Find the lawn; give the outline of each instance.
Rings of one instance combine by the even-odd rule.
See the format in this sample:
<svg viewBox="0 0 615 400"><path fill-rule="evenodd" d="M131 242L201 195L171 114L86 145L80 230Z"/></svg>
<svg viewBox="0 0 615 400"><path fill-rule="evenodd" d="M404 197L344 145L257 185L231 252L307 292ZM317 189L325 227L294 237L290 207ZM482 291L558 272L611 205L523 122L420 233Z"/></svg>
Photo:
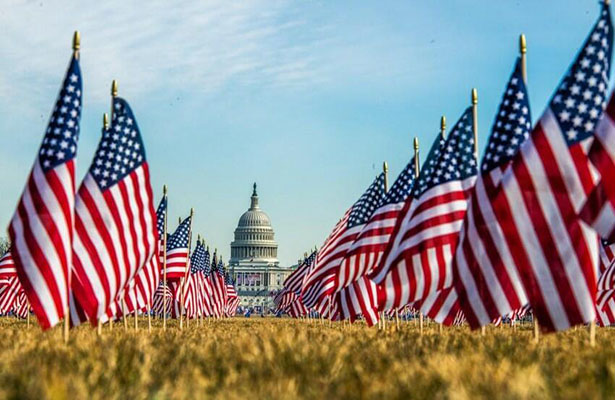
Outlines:
<svg viewBox="0 0 615 400"><path fill-rule="evenodd" d="M116 323L111 331L106 325L100 336L88 326L72 330L69 345L63 344L60 328L44 333L34 324L27 329L25 321L0 317L1 354L0 359L0 398L64 399L171 398L269 399L408 398L464 399L487 398L615 398L615 329L598 328L596 347L589 347L587 328L581 328L558 334L541 336L539 344L533 344L531 325L521 326L514 331L509 327L489 327L484 337L466 327L444 329L440 335L436 324L428 325L422 337L413 321L401 323L401 330L382 332L361 324L352 325L314 321L264 318L205 321L199 326L193 322L181 332L174 320L164 332L159 321L154 320L152 331L148 333L146 320L142 319L136 333L131 325L127 332L121 323Z"/></svg>

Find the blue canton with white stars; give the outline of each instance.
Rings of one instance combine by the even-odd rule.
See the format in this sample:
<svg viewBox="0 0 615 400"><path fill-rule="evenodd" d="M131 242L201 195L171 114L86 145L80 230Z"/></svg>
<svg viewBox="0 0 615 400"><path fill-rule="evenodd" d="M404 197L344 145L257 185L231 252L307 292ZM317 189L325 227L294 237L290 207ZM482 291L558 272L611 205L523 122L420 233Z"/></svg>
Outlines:
<svg viewBox="0 0 615 400"><path fill-rule="evenodd" d="M523 80L521 68L521 60L517 59L513 72L509 80L506 90L499 108L485 152L482 162L481 168L482 172L488 172L500 166L507 164L517 152L523 142L528 138L531 131L531 118L528 95L525 84Z"/></svg>
<svg viewBox="0 0 615 400"><path fill-rule="evenodd" d="M351 228L358 225L366 223L374 212L384 197L384 173L381 173L374 181L367 190L352 207L346 227Z"/></svg>
<svg viewBox="0 0 615 400"><path fill-rule="evenodd" d="M477 165L474 153L474 140L472 126L472 107L468 107L460 119L453 128L450 133L440 151L439 157L435 159L439 152L435 151L430 156L432 160L425 160L428 167L426 175L420 174L418 182L412 194L418 198L426 191L438 185L455 180L463 180L473 175L477 175Z"/></svg>
<svg viewBox="0 0 615 400"><path fill-rule="evenodd" d="M160 202L156 212L157 218L157 229L159 238L162 238L164 233L164 226L165 216L167 209L167 197L165 196L164 195Z"/></svg>
<svg viewBox="0 0 615 400"><path fill-rule="evenodd" d="M210 253L208 249L205 250L203 265L203 273L208 276L211 270L211 266Z"/></svg>
<svg viewBox="0 0 615 400"><path fill-rule="evenodd" d="M82 81L79 61L73 56L65 77L64 81L50 119L39 153L39 161L44 173L54 168L73 159L76 155L79 132L79 125L81 110L82 88Z"/></svg>
<svg viewBox="0 0 615 400"><path fill-rule="evenodd" d="M201 242L197 242L197 244L193 253L191 256L191 273L196 273L205 270L205 253L206 251L204 247Z"/></svg>
<svg viewBox="0 0 615 400"><path fill-rule="evenodd" d="M610 63L612 51L612 27L609 6L603 4L601 15L577 57L564 78L553 98L550 105L569 146L585 139L593 134L597 123L606 105L607 94L610 71Z"/></svg>
<svg viewBox="0 0 615 400"><path fill-rule="evenodd" d="M190 216L183 221L181 223L172 235L169 236L167 242L167 251L173 250L179 248L186 248L188 247L190 228L191 220Z"/></svg>
<svg viewBox="0 0 615 400"><path fill-rule="evenodd" d="M220 276L224 276L225 271L224 270L224 264L221 258L218 262L216 270Z"/></svg>
<svg viewBox="0 0 615 400"><path fill-rule="evenodd" d="M420 191L420 187L424 186L427 179L433 172L436 166L445 142L440 132L432 144L432 145L426 159L423 164L419 174L418 179L415 178L415 182L412 189L412 193L413 197L418 198L422 192Z"/></svg>
<svg viewBox="0 0 615 400"><path fill-rule="evenodd" d="M101 189L105 190L114 185L131 173L146 161L144 147L138 126L128 103L122 98L114 97L113 102L113 114L110 128L104 132L91 167L90 172Z"/></svg>
<svg viewBox="0 0 615 400"><path fill-rule="evenodd" d="M382 205L394 204L404 202L411 194L415 178L415 157L413 157L397 178L392 186L382 201Z"/></svg>

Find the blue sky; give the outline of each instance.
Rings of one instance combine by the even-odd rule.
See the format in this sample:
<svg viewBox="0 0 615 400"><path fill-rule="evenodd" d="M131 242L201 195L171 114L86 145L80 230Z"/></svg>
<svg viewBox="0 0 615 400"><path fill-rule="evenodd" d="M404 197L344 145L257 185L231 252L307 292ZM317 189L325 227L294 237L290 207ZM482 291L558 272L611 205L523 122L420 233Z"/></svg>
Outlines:
<svg viewBox="0 0 615 400"><path fill-rule="evenodd" d="M5 0L0 16L0 194L0 226L7 227L39 145L69 57L72 32L77 28L82 34L81 66L84 79L84 108L78 157L78 182L86 172L99 138L102 116L110 108L109 87L112 79L119 79L119 93L131 103L144 137L157 199L164 183L168 183L171 222L195 208L195 230L227 258L238 217L248 208L252 181L258 182L261 206L273 220L282 265L290 265L309 247L320 246L341 214L359 197L387 159L392 181L412 155L412 138L417 135L424 150L438 131L440 115L446 114L450 127L469 103L472 86L479 90L479 147L483 147L507 78L517 55L519 33L525 33L528 41L528 83L533 116L538 117L600 11L596 0L438 1L359 1L347 2L262 0L236 2L220 0L204 1L45 1Z"/></svg>

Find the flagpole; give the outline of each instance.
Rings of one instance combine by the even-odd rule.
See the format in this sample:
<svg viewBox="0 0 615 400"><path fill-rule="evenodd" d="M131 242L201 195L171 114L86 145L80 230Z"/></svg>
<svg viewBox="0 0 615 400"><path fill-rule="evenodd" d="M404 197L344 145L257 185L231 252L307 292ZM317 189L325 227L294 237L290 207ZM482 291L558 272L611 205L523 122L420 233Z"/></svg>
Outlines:
<svg viewBox="0 0 615 400"><path fill-rule="evenodd" d="M388 192L388 165L386 161L384 161L383 164L384 184L384 191L385 197ZM384 311L380 311L380 318L382 321L382 330L386 332L386 324L385 315ZM399 329L398 325L397 323L396 328Z"/></svg>
<svg viewBox="0 0 615 400"><path fill-rule="evenodd" d="M446 138L446 119L445 115L443 115L441 116L440 127L440 132L442 140L445 140ZM443 326L442 323L438 323L438 333L441 334L443 330Z"/></svg>
<svg viewBox="0 0 615 400"><path fill-rule="evenodd" d="M106 131L109 127L109 115L108 113L104 113L103 116L103 129ZM100 336L102 335L102 325L101 318L99 318L97 322L97 335Z"/></svg>
<svg viewBox="0 0 615 400"><path fill-rule="evenodd" d="M524 34L521 34L519 38L519 46L521 65L521 71L523 80L526 85L527 83L527 70L526 53L527 51L526 38Z"/></svg>
<svg viewBox="0 0 615 400"><path fill-rule="evenodd" d="M190 262L191 239L194 210L195 209L191 208L190 213L190 223L188 233L188 250L186 264L186 268L184 276L180 284L181 285L180 312L180 330L184 329L183 328L183 320L184 306L185 282L187 278L189 270Z"/></svg>
<svg viewBox="0 0 615 400"><path fill-rule="evenodd" d="M167 226L168 204L168 198L165 212L164 210L163 237L163 294L163 331L166 331L167 313L166 311L167 307L167 298L166 293L167 283ZM167 194L167 188L166 183L163 187L163 196L166 200Z"/></svg>
<svg viewBox="0 0 615 400"><path fill-rule="evenodd" d="M63 335L64 343L68 343L69 338L70 316L70 309L68 305L64 310L64 318ZM72 47L73 51L73 55L75 59L79 60L80 54L80 35L79 31L75 31L73 36ZM71 272L69 269L68 274L68 288L70 291L71 276ZM70 301L68 296L66 300Z"/></svg>
<svg viewBox="0 0 615 400"><path fill-rule="evenodd" d="M474 87L471 91L472 116L472 128L474 137L473 139L474 155L477 166L479 162L478 153L478 98L477 89ZM481 336L484 336L486 333L486 327L482 325L481 330Z"/></svg>
<svg viewBox="0 0 615 400"><path fill-rule="evenodd" d="M519 39L519 49L521 65L521 71L523 80L526 85L527 83L527 57L526 55L527 51L527 47L526 38L524 34L520 34ZM539 326L538 321L535 315L533 313L532 317L534 338L534 342L537 343L539 342L539 334L540 330Z"/></svg>
<svg viewBox="0 0 615 400"><path fill-rule="evenodd" d="M414 146L415 168L415 176L417 180L420 172L419 155L419 141L417 137L415 137L414 140ZM422 313L419 308L419 327L420 335L424 334L423 333L423 313Z"/></svg>
<svg viewBox="0 0 615 400"><path fill-rule="evenodd" d="M441 137L444 141L446 138L446 119L445 115L442 115L441 118L440 131Z"/></svg>

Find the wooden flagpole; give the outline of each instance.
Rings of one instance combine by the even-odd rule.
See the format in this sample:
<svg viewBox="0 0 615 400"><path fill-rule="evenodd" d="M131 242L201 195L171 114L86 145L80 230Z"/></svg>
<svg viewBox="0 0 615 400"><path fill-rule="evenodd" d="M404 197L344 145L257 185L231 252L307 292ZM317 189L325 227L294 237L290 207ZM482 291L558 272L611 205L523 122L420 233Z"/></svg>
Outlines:
<svg viewBox="0 0 615 400"><path fill-rule="evenodd" d="M167 298L166 294L167 282L167 226L168 204L168 198L167 200L167 208L164 213L163 234L163 287L163 331L166 331L167 313ZM167 188L166 183L163 187L163 194L164 198L167 198Z"/></svg>
<svg viewBox="0 0 615 400"><path fill-rule="evenodd" d="M68 343L69 338L70 318L70 308L68 305L64 310L64 316L63 337L64 343ZM80 32L75 30L73 37L72 45L73 53L74 58L78 60L80 56ZM70 288L71 279L70 278L70 272L69 270L68 279L68 287Z"/></svg>
<svg viewBox="0 0 615 400"><path fill-rule="evenodd" d="M520 34L519 39L519 50L520 56L522 77L525 84L527 84L527 45L526 38L524 34ZM533 330L534 337L533 338L535 344L539 342L540 329L537 318L533 312L532 314Z"/></svg>
<svg viewBox="0 0 615 400"><path fill-rule="evenodd" d="M383 164L384 184L384 193L386 197L386 193L387 194L389 189L388 184L388 165L386 161L384 161ZM382 322L382 330L386 332L386 323L385 314L383 310L381 313L380 311L380 318ZM398 325L396 329L399 329Z"/></svg>
<svg viewBox="0 0 615 400"><path fill-rule="evenodd" d="M103 127L105 131L108 130L109 126L109 115L108 113L104 113L103 116ZM102 335L102 323L100 317L97 322L97 335L100 336Z"/></svg>
<svg viewBox="0 0 615 400"><path fill-rule="evenodd" d="M185 274L180 283L181 292L180 305L180 330L183 329L184 300L185 282L187 278L189 270L190 262L191 241L193 218L194 214L194 210L195 209L191 208L190 213L190 223L188 233L188 249Z"/></svg>
<svg viewBox="0 0 615 400"><path fill-rule="evenodd" d="M442 140L446 140L446 118L443 114L441 117L440 126L440 133ZM438 333L442 335L443 327L442 323L438 323Z"/></svg>
<svg viewBox="0 0 615 400"><path fill-rule="evenodd" d="M127 331L128 329L128 324L127 315L126 313L127 309L125 299L122 299L122 311L123 317L124 331Z"/></svg>
<svg viewBox="0 0 615 400"><path fill-rule="evenodd" d="M478 150L478 98L477 89L473 88L471 91L472 116L472 125L474 138L473 139L474 155L477 167L479 163ZM486 332L486 327L482 326L480 332L481 336L485 336Z"/></svg>
<svg viewBox="0 0 615 400"><path fill-rule="evenodd" d="M417 137L415 137L414 140L414 144L415 166L415 179L419 179L418 178L420 172L419 159L419 141ZM419 308L419 329L420 335L423 335L423 314Z"/></svg>

